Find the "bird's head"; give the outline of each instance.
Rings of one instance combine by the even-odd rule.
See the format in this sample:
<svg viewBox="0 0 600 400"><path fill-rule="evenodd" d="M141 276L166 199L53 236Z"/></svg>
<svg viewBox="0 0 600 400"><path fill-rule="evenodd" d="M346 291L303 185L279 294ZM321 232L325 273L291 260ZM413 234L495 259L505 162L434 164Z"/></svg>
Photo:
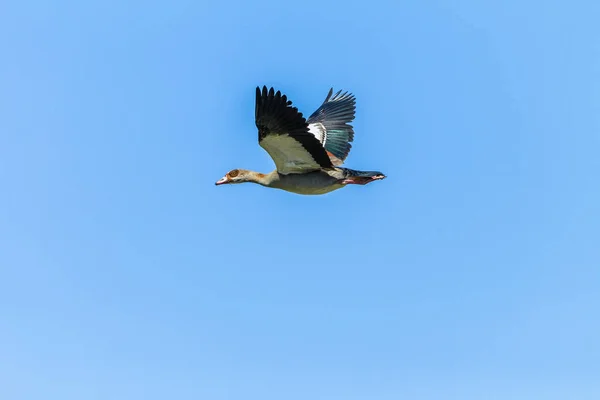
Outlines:
<svg viewBox="0 0 600 400"><path fill-rule="evenodd" d="M235 169L230 171L222 178L215 183L215 185L219 185L237 183L241 183L253 181L253 175L251 171L240 169Z"/></svg>

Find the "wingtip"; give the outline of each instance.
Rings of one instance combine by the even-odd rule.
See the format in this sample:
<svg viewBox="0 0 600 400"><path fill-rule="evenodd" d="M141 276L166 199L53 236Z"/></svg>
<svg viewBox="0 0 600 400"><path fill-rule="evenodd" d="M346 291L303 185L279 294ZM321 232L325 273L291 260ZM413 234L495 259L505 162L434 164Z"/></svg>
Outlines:
<svg viewBox="0 0 600 400"><path fill-rule="evenodd" d="M323 101L326 102L331 98L331 97L333 93L333 87L331 87L327 95L325 100Z"/></svg>
<svg viewBox="0 0 600 400"><path fill-rule="evenodd" d="M353 93L346 90L341 89L334 93L334 89L335 88L331 87L325 100L324 99L324 103L331 101L349 100L353 103L355 103L355 96Z"/></svg>
<svg viewBox="0 0 600 400"><path fill-rule="evenodd" d="M256 86L256 92L257 98L264 97L271 97L280 96L280 91L276 91L278 92L276 94L275 91L273 87L268 88L266 85L262 85L262 90L260 86Z"/></svg>

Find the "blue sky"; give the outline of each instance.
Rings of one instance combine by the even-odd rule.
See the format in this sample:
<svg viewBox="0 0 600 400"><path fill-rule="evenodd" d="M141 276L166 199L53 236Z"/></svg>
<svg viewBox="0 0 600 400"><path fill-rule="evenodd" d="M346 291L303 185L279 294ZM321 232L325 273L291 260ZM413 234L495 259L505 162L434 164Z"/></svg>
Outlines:
<svg viewBox="0 0 600 400"><path fill-rule="evenodd" d="M364 399L600 399L600 244L600 157L600 49L597 1L389 1L221 2L9 1L0 5L0 316L0 397L8 399L243 399L247 400ZM384 171L389 179L364 186L349 187L325 196L305 197L252 185L214 187L214 182L232 168L272 171L272 161L258 145L253 118L255 86L265 84L284 91L306 116L319 106L331 86L357 95L356 140L346 164L351 168Z"/></svg>

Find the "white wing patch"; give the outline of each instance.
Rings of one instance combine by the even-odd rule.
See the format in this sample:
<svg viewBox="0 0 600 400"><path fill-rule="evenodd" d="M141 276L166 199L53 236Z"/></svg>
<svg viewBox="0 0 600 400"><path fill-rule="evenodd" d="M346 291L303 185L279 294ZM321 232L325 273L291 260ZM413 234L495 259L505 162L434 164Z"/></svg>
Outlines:
<svg viewBox="0 0 600 400"><path fill-rule="evenodd" d="M311 155L298 141L286 134L282 135L269 135L260 141L260 145L266 150L274 161L278 172L283 174L307 172L307 171L320 169L320 165L315 161Z"/></svg>
<svg viewBox="0 0 600 400"><path fill-rule="evenodd" d="M315 136L323 145L324 147L326 140L326 130L323 124L319 122L315 122L317 123L309 124L308 126L309 132Z"/></svg>

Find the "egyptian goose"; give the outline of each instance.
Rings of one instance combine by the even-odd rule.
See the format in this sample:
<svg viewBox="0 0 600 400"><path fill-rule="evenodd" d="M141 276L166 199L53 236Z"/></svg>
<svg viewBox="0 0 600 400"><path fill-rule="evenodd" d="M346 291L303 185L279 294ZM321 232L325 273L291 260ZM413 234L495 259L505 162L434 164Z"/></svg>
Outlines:
<svg viewBox="0 0 600 400"><path fill-rule="evenodd" d="M350 93L338 91L335 95L331 89L322 105L306 120L303 116L281 92L265 86L256 90L255 121L258 131L259 144L269 153L276 166L276 171L266 174L240 169L232 170L219 180L215 185L250 182L299 194L310 195L324 194L351 184L363 185L386 177L383 173L375 171L359 171L340 167L348 155L354 138L353 127L349 124L355 117L355 97Z"/></svg>

